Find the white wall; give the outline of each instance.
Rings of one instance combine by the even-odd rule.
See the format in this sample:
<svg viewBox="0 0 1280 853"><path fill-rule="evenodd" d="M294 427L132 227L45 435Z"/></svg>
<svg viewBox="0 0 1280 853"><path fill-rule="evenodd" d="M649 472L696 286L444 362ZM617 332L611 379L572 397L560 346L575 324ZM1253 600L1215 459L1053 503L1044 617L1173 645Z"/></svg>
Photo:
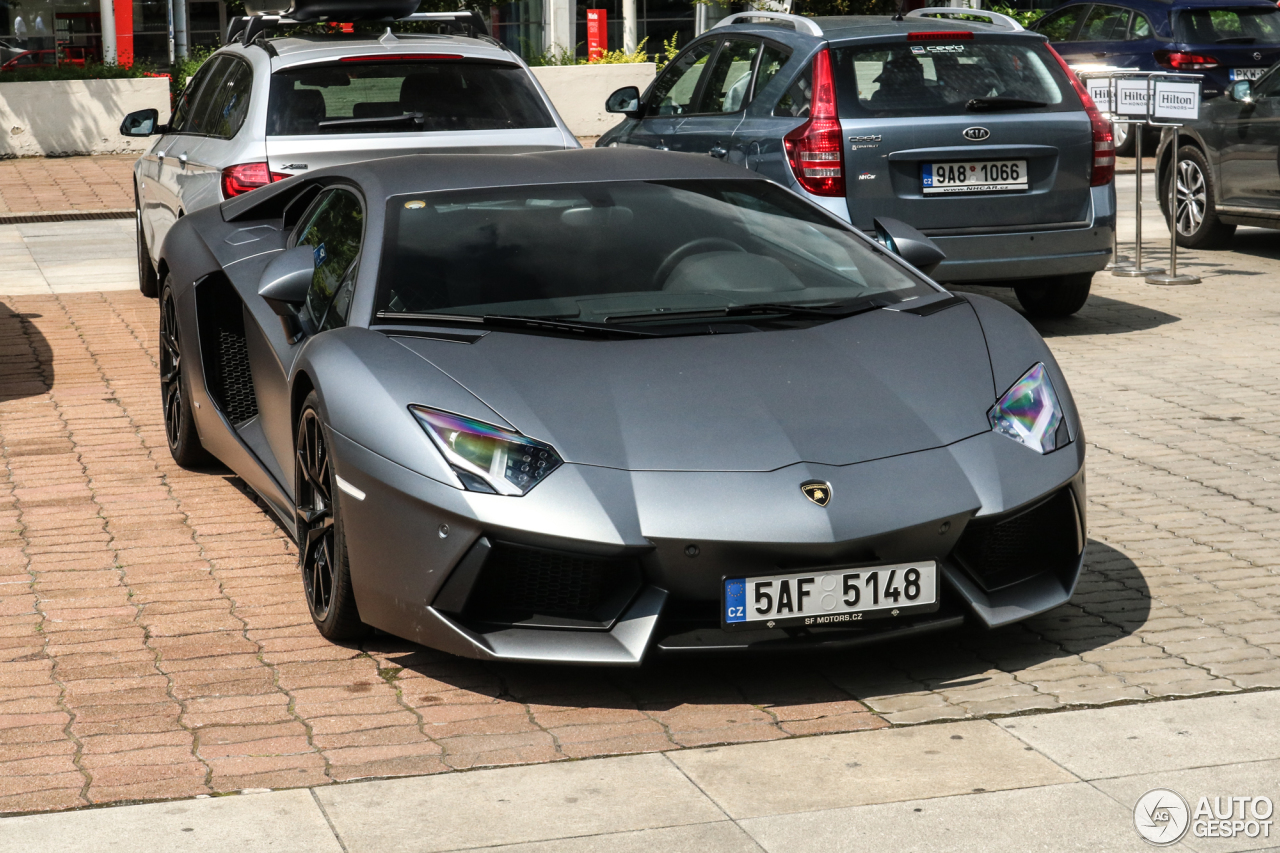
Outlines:
<svg viewBox="0 0 1280 853"><path fill-rule="evenodd" d="M598 64L567 66L539 66L531 69L571 131L577 136L598 136L621 121L623 116L604 112L605 100L614 90L633 84L643 93L656 74L655 63L631 63L627 64Z"/></svg>
<svg viewBox="0 0 1280 853"><path fill-rule="evenodd" d="M170 119L168 78L130 78L126 79L0 83L0 157L141 152L155 140L126 138L120 135L119 126L126 113L149 107L159 109L161 124Z"/></svg>

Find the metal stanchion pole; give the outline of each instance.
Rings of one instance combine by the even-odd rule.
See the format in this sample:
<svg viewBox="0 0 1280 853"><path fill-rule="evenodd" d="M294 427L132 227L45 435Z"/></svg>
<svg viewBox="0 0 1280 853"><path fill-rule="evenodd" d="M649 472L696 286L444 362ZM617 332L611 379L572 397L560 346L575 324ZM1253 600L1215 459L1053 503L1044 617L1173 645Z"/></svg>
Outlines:
<svg viewBox="0 0 1280 853"><path fill-rule="evenodd" d="M1113 251L1112 261L1105 266L1104 270L1111 271L1117 269L1130 268L1130 256L1120 254L1118 234L1119 216L1118 204L1115 210L1112 247ZM1132 125L1126 122L1113 121L1113 128L1118 125L1123 124L1130 128L1130 132L1132 132Z"/></svg>
<svg viewBox="0 0 1280 853"><path fill-rule="evenodd" d="M1111 275L1123 277L1144 277L1165 272L1163 268L1144 267L1142 257L1143 246L1142 229L1143 159L1143 130L1146 122L1134 122L1136 165L1136 180L1135 259L1132 267L1116 268L1111 271Z"/></svg>
<svg viewBox="0 0 1280 853"><path fill-rule="evenodd" d="M1175 127L1171 144L1171 158L1169 195L1170 261L1169 271L1150 274L1146 278L1147 283L1162 285L1187 285L1201 283L1201 278L1187 274L1179 275L1177 271L1177 248L1178 204L1177 189L1178 183L1177 132Z"/></svg>

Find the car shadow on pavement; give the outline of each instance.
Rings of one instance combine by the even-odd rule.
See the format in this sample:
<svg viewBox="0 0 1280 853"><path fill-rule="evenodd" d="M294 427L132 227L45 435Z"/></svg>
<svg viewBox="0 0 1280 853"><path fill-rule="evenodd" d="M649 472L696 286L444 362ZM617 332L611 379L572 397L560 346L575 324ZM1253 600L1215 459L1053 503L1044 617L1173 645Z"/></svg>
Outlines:
<svg viewBox="0 0 1280 853"><path fill-rule="evenodd" d="M54 384L54 363L52 350L47 340L31 320L41 318L40 314L20 313L4 302L0 302L0 403L47 394Z"/></svg>
<svg viewBox="0 0 1280 853"><path fill-rule="evenodd" d="M1261 258L1280 261L1280 240L1275 230L1256 228L1241 228L1236 232L1229 245L1230 252Z"/></svg>
<svg viewBox="0 0 1280 853"><path fill-rule="evenodd" d="M1142 572L1127 556L1105 544L1090 539L1079 587L1070 603L1018 624L995 630L969 626L908 641L890 641L838 651L724 655L710 654L684 658L653 656L637 669L609 669L467 661L380 634L363 644L366 652L390 665L410 670L435 682L497 701L525 704L535 716L548 708L626 711L697 716L708 729L725 729L724 737L753 717L761 724L781 724L787 733L802 733L787 726L831 717L825 727L814 722L810 730L841 731L878 725L858 702L889 716L914 709L943 718L1006 713L1062 705L1042 683L1044 671L1055 670L1075 695L1089 692L1077 685L1089 665L1080 656L1123 639L1147 621L1151 598Z"/></svg>
<svg viewBox="0 0 1280 853"><path fill-rule="evenodd" d="M1073 316L1053 319L1026 317L1045 339L1062 336L1121 334L1147 330L1181 321L1180 317L1147 306L1139 305L1095 294L1090 295L1086 306ZM955 286L948 288L960 293L973 293L995 299L1024 314L1012 288L987 286Z"/></svg>

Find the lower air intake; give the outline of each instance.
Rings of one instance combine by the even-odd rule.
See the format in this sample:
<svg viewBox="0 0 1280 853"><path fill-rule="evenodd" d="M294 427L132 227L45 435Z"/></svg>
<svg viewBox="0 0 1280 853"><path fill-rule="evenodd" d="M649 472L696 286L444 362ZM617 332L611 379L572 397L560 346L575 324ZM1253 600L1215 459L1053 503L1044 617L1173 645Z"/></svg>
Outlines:
<svg viewBox="0 0 1280 853"><path fill-rule="evenodd" d="M239 424L255 416L258 412L245 336L223 328L219 330L219 378L221 403L228 418L233 424Z"/></svg>
<svg viewBox="0 0 1280 853"><path fill-rule="evenodd" d="M496 542L481 571L471 602L467 608L467 616L481 621L530 626L599 628L609 627L641 587L641 573L635 559L600 557Z"/></svg>
<svg viewBox="0 0 1280 853"><path fill-rule="evenodd" d="M1083 544L1080 523L1071 489L1063 488L1048 499L1028 509L990 518L974 519L965 529L953 553L963 568L988 592L1009 586L1045 571L1065 572L1073 568L1081 553Z"/></svg>

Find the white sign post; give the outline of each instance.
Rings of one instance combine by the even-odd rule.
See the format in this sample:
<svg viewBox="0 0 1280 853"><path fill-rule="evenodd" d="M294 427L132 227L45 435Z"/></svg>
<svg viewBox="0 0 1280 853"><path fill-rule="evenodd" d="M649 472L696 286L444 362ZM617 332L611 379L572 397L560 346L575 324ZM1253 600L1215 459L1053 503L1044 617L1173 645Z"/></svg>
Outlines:
<svg viewBox="0 0 1280 853"><path fill-rule="evenodd" d="M1197 120L1199 113L1201 84L1199 75L1181 75L1174 77L1166 75L1150 78L1151 94L1150 98L1152 125L1174 128L1171 142L1170 181L1169 194L1170 266L1167 273L1162 271L1147 276L1146 281L1151 284L1172 285L1197 284L1202 281L1199 277L1185 274L1179 275L1177 271L1178 196L1177 192L1179 167L1177 130L1184 122Z"/></svg>
<svg viewBox="0 0 1280 853"><path fill-rule="evenodd" d="M1118 115L1129 119L1135 137L1136 181L1135 257L1132 266L1115 265L1111 271L1112 275L1124 277L1144 277L1164 273L1165 269L1143 266L1143 253L1142 220L1144 129L1148 117L1149 103L1149 81L1147 75L1118 75L1112 78L1115 111Z"/></svg>

